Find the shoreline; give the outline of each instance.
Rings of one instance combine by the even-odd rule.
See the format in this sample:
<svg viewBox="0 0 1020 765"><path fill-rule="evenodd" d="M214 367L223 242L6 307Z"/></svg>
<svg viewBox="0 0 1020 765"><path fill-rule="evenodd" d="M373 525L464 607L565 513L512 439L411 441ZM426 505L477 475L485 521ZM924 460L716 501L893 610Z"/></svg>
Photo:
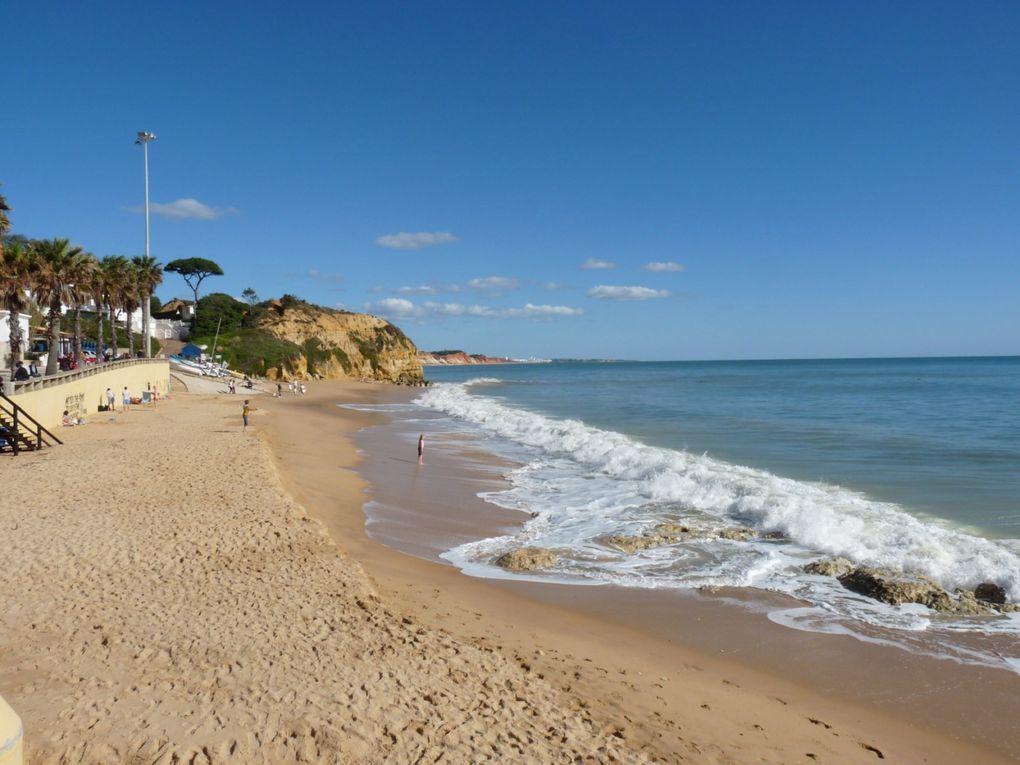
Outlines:
<svg viewBox="0 0 1020 765"><path fill-rule="evenodd" d="M716 698L719 688L756 688L758 703L753 712L744 711L745 701L730 700L725 733L715 727L716 737L738 741L756 724L747 721L766 712L766 700L778 697L801 712L799 721L822 731L853 730L861 750L874 760L873 746L894 762L1014 762L1018 733L1008 703L1012 677L999 690L1005 703L991 722L980 712L972 726L955 720L956 704L988 703L980 688L967 681L955 694L944 690L962 677L960 670L930 658L900 655L899 650L863 645L851 638L795 632L725 604L688 593L626 591L610 594L612 589L471 578L449 565L398 552L374 541L365 529L365 514L340 508L357 497L329 498L328 480L299 465L298 455L279 451L284 428L268 436L285 484L343 547L359 560L378 587L417 617L462 639L477 640L482 644L513 643L512 655L575 693L580 681L550 657L549 647L568 642L573 656L583 655L601 668L600 674L609 687L585 687L584 696L621 699L619 703L605 703L604 714L628 716L645 745L661 745L663 757L680 753L663 742L662 715L687 716L679 725L703 724L694 711L704 713L703 703L716 710L728 705ZM385 416L336 407L340 403L393 400L395 394L360 390L339 383L334 394L317 386L315 399L297 401L294 408L317 412L316 430L325 438L331 419L336 431L349 433L386 420ZM331 448L330 461L336 467L359 474L365 493L374 498L383 482L371 466L372 454L360 455L348 446L344 456ZM844 670L818 680L811 671L791 671L791 654L807 646ZM500 511L472 497L440 495L463 512ZM899 667L900 685L863 691L869 680L883 682L885 670ZM639 669L618 650L625 645L634 656L658 658ZM636 682L626 678L663 676L662 666L680 682ZM843 687L856 678L855 665L869 670L856 689ZM517 641L508 638L524 628L529 639ZM692 705L693 694L717 699ZM760 648L749 662L746 658L751 642ZM925 699L924 710L912 710L914 699ZM877 713L864 707L882 699ZM395 400L409 400L411 394L402 391ZM514 523L505 516L489 523ZM740 638L751 630L755 639ZM394 482L384 478L387 491Z"/></svg>

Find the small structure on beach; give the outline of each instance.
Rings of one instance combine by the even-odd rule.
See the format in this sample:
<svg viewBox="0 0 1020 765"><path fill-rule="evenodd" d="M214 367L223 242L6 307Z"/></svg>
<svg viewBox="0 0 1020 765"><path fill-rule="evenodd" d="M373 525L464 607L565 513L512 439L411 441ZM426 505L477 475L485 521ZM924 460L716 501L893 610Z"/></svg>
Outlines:
<svg viewBox="0 0 1020 765"><path fill-rule="evenodd" d="M203 351L199 346L192 343L187 343L181 350L179 355L187 359L197 359L201 357Z"/></svg>

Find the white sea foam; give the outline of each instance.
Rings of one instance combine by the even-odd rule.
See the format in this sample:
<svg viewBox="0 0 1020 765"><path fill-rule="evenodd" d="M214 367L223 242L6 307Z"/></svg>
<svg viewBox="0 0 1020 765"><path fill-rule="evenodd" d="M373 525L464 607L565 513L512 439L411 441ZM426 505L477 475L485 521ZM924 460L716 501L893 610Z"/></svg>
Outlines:
<svg viewBox="0 0 1020 765"><path fill-rule="evenodd" d="M950 589L971 588L983 581L999 583L1013 602L1020 598L1020 542L990 540L914 516L895 504L874 501L859 493L831 485L804 482L686 452L648 446L619 433L597 429L576 420L555 419L512 407L469 391L470 387L500 381L481 377L464 384L439 384L425 392L416 402L474 425L484 432L528 448L527 464L510 474L511 489L485 496L491 502L537 514L516 537L501 537L460 546L447 554L448 559L473 573L495 574L486 561L510 547L528 544L557 548L564 554L552 575L566 580L616 583L642 587L755 586L782 591L865 621L910 630L923 629L928 619L911 608L891 609L846 591L831 578L802 575L802 563L821 556L844 556L860 564L924 573ZM785 539L739 542L710 537L623 555L598 543L606 533L639 533L667 519L707 530L738 524L784 535Z"/></svg>
<svg viewBox="0 0 1020 765"><path fill-rule="evenodd" d="M336 404L338 408L348 409L356 411L369 412L391 413L404 412L415 409L413 404L393 403L385 404Z"/></svg>

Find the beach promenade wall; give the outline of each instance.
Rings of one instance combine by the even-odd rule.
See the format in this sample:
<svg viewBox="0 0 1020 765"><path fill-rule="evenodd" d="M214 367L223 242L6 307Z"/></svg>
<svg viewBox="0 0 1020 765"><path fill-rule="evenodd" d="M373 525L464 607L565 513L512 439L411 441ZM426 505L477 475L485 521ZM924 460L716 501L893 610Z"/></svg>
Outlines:
<svg viewBox="0 0 1020 765"><path fill-rule="evenodd" d="M110 387L116 395L116 408L120 409L122 390L126 385L132 397L141 397L144 391L158 391L161 397L165 397L169 390L170 367L166 359L129 359L85 368L48 377L17 383L12 399L45 427L52 430L62 424L63 411L67 410L74 417L97 417L99 403L106 403L105 390Z"/></svg>

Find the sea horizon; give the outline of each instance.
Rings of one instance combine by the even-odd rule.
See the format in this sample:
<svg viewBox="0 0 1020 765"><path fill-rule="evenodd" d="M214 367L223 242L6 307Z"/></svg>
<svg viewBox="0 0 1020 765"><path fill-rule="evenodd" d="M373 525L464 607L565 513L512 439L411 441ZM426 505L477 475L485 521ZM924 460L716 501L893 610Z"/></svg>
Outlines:
<svg viewBox="0 0 1020 765"><path fill-rule="evenodd" d="M838 356L800 357L767 357L722 359L718 358L690 359L639 359L617 358L552 357L548 360L552 363L590 362L595 363L715 363L736 362L741 363L783 361L793 362L804 361L884 361L907 360L998 359L1020 359L1020 353L1015 354L976 354L889 356ZM539 363L528 360L514 360L506 363L520 364ZM440 365L431 366L473 366L471 365Z"/></svg>

